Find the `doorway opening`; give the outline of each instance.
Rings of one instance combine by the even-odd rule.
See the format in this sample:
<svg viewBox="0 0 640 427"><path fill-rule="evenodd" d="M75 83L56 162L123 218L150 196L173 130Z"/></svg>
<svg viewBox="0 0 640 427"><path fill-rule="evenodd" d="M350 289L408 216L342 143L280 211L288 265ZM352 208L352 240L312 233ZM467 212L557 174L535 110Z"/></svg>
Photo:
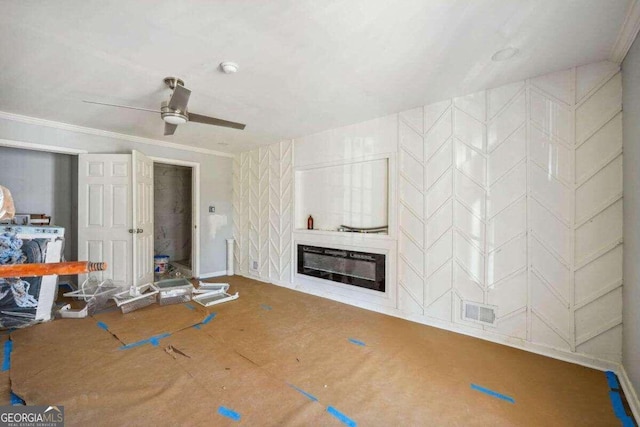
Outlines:
<svg viewBox="0 0 640 427"><path fill-rule="evenodd" d="M78 170L78 158L76 153L70 154L64 152L46 151L40 147L34 148L25 143L25 149L18 146L0 146L0 183L11 191L15 203L16 217L11 221L7 220L0 223L0 227L4 231L16 232L20 235L39 235L31 241L40 241L46 247L42 242L55 236L64 239L62 255L58 261L74 261L78 259L77 236ZM28 250L22 249L29 262L44 262L45 254L33 249ZM76 283L77 276L59 276L59 283Z"/></svg>
<svg viewBox="0 0 640 427"><path fill-rule="evenodd" d="M197 255L194 251L194 202L193 198L194 190L194 172L192 167L182 165L165 163L160 161L154 161L154 256L159 257L166 257L168 261L168 270L177 270L185 277L191 278L194 274L194 259ZM156 273L162 273L163 268L161 264L156 269Z"/></svg>

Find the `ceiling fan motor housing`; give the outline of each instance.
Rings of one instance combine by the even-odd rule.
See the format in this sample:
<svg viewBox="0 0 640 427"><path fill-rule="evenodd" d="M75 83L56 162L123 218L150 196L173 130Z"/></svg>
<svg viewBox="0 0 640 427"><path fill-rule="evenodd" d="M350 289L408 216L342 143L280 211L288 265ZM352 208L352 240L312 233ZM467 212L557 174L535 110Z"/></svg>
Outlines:
<svg viewBox="0 0 640 427"><path fill-rule="evenodd" d="M164 101L161 105L161 116L164 121L171 124L185 124L188 120L188 116L186 111L184 112L172 108L168 106L168 102Z"/></svg>

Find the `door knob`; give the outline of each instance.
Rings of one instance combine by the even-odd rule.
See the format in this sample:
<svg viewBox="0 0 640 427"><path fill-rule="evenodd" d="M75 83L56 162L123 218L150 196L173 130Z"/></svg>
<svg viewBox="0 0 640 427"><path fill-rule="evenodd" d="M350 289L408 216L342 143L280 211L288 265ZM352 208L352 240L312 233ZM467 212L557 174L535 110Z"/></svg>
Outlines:
<svg viewBox="0 0 640 427"><path fill-rule="evenodd" d="M135 231L138 233L143 233L143 229L139 228Z"/></svg>

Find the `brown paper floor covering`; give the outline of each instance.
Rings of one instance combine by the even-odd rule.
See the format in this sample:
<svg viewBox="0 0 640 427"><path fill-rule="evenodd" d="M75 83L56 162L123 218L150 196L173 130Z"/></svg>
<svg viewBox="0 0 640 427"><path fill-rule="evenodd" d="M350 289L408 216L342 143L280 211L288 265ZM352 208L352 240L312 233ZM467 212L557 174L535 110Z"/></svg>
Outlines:
<svg viewBox="0 0 640 427"><path fill-rule="evenodd" d="M215 281L231 283L230 293L240 292L240 299L205 309L192 302L171 306L153 306L125 315L116 310L93 318L57 320L10 333L13 344L10 373L11 389L29 404L64 405L67 425L275 425L442 426L620 426L610 405L606 378L603 372L392 317L237 276ZM472 383L512 398L514 403L471 389ZM199 325L210 313L216 313L212 320ZM8 388L8 378L2 376L0 382Z"/></svg>

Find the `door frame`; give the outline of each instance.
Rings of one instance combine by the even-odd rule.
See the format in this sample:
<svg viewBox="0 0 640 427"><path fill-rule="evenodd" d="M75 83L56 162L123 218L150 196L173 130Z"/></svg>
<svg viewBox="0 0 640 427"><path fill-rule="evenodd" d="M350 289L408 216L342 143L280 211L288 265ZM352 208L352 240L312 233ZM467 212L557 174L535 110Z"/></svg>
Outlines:
<svg viewBox="0 0 640 427"><path fill-rule="evenodd" d="M192 238L191 257L192 264L191 268L193 277L198 278L200 274L200 190L200 163L196 162L159 157L148 156L154 163L158 163L181 166L190 167L192 171L192 192L191 196L192 206L192 213L191 217L192 221L192 228L191 226Z"/></svg>

